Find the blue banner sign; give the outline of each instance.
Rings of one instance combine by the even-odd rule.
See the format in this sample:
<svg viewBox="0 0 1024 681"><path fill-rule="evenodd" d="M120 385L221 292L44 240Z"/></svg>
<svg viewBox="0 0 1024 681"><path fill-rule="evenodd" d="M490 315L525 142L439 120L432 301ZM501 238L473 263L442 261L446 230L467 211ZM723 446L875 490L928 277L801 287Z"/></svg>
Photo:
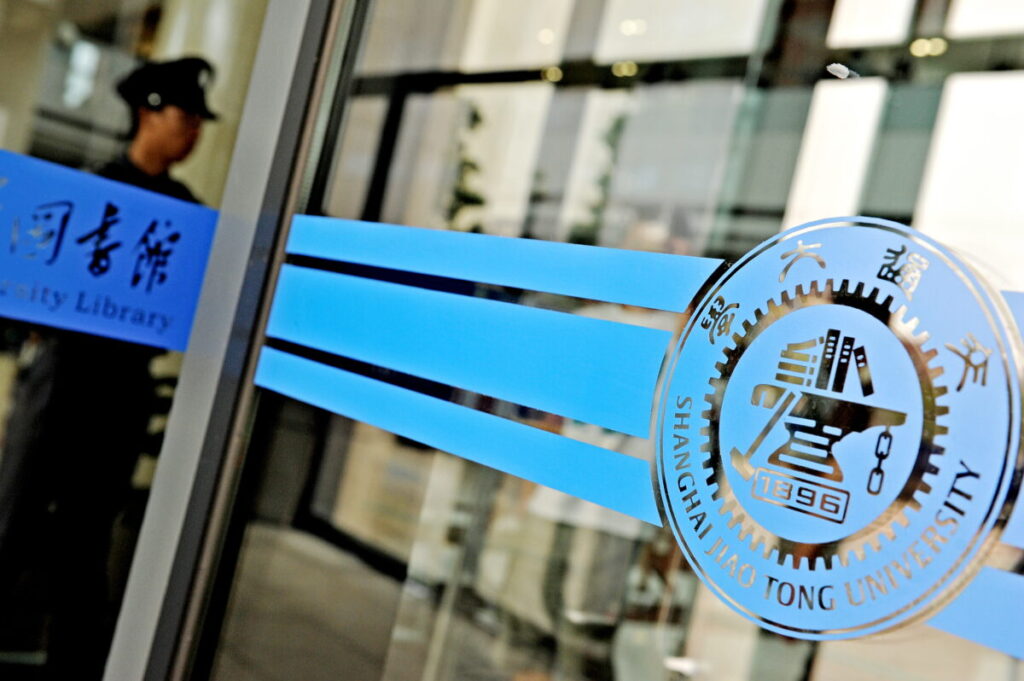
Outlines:
<svg viewBox="0 0 1024 681"><path fill-rule="evenodd" d="M217 211L21 155L0 150L0 316L172 350L185 350L216 223Z"/></svg>
<svg viewBox="0 0 1024 681"><path fill-rule="evenodd" d="M821 640L859 637L919 621L1022 658L1024 638L1018 626L1024 579L998 562L997 544L1024 547L1024 505L1016 503L1021 475L1021 385L1024 294L996 291L954 253L903 224L863 217L829 219L803 225L770 239L727 268L722 261L297 216L287 246L293 261L281 273L256 378L256 384L671 530L693 569L728 606L767 629L792 637ZM625 315L612 322L463 294L466 290L424 289L387 271L475 282L657 310L686 311L685 327L672 348L669 332L637 327ZM578 441L389 380L392 371L649 440L651 461Z"/></svg>

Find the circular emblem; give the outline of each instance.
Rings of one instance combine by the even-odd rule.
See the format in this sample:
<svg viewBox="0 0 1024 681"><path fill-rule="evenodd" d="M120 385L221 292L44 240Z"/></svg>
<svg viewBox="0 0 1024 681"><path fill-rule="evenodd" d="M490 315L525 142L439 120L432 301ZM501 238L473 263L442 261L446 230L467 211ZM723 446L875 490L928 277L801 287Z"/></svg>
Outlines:
<svg viewBox="0 0 1024 681"><path fill-rule="evenodd" d="M952 598L976 571L1000 532L1020 455L1020 391L1016 342L1003 301L962 262L925 236L896 223L863 217L818 221L788 231L756 248L709 284L696 302L670 363L660 405L655 484L664 519L702 580L732 607L764 627L791 636L818 639L847 638L885 630L929 614Z"/></svg>

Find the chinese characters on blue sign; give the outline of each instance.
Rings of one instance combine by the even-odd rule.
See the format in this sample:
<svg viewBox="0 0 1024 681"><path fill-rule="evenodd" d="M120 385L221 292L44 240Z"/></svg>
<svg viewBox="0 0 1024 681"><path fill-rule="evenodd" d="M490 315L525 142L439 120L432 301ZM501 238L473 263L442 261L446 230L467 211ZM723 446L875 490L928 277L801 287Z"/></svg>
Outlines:
<svg viewBox="0 0 1024 681"><path fill-rule="evenodd" d="M0 316L176 350L185 350L217 217L214 210L13 153L0 151Z"/></svg>

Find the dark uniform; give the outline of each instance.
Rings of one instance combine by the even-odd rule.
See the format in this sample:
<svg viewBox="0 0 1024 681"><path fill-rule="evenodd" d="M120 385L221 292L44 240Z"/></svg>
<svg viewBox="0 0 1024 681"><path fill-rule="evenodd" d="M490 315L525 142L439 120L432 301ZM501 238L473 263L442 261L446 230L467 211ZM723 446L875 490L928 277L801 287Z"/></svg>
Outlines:
<svg viewBox="0 0 1024 681"><path fill-rule="evenodd" d="M47 665L53 679L100 679L119 605L111 602L111 555L111 531L118 514L126 507L131 491L131 478L139 455L146 446L148 425L156 399L149 363L161 350L81 333L45 330L32 346L31 358L19 372L0 462L0 618L24 618L26 612L10 606L18 601L19 586L36 567L46 574L48 610ZM143 105L155 109L171 103L205 118L215 117L206 106L203 87L213 68L204 60L192 58L140 67L118 84L118 91L134 112ZM197 202L189 189L166 174L150 176L134 165L126 155L98 169L98 175L187 201ZM7 630L19 622L2 622ZM130 551L121 551L124 560L130 560ZM114 572L127 573L126 565Z"/></svg>
<svg viewBox="0 0 1024 681"><path fill-rule="evenodd" d="M148 175L133 165L125 154L119 158L101 167L96 174L121 182L190 202L198 203L197 199L185 185L173 179L167 174L156 176Z"/></svg>

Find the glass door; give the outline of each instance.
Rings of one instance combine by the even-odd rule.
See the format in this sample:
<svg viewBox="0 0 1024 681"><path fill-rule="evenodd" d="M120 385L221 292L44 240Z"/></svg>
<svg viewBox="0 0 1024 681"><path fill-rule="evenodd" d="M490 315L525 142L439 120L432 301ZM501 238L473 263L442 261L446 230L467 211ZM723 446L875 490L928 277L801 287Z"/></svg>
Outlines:
<svg viewBox="0 0 1024 681"><path fill-rule="evenodd" d="M865 637L823 637L759 626L704 581L655 507L617 502L636 480L647 486L660 439L649 421L671 370L663 362L695 326L711 341L729 338L728 300L710 316L695 304L704 281L788 228L829 217L861 215L907 225L951 248L1002 290L1024 290L1015 262L1024 245L1019 234L1017 102L1024 94L1024 17L1010 5L967 0L952 3L761 0L757 2L448 2L425 5L379 0L371 8L346 92L323 111L328 132L308 171L317 177L294 220L257 376L260 396L246 444L246 467L234 530L205 632L207 655L195 678L451 680L478 679L980 679L1021 677L1021 642L954 613ZM630 281L658 280L660 263L684 263L675 282L683 303L620 296L571 278L551 284L549 263L590 262L595 247L616 249L600 282L611 280L626 260L642 264ZM1009 534L986 557L1008 599L1020 594L1021 548ZM967 356L947 391L982 383L969 340L949 351L949 373ZM780 604L828 611L829 597L788 584ZM898 592L895 569L860 584L870 599ZM587 468L599 460L621 473L581 492ZM514 320L521 335L490 334L468 320ZM918 274L894 262L890 284L904 296ZM851 342L844 366L855 363L864 397L869 366ZM612 331L630 336L611 358L594 350ZM633 387L649 397L640 416L622 406ZM801 265L815 269L813 244L800 244ZM588 398L559 403L576 380ZM995 621L1007 615L990 599L984 610ZM579 451L571 466L545 457ZM543 320L544 331L530 337L527 320ZM488 456L508 444L508 459ZM804 495L839 488L805 487Z"/></svg>

